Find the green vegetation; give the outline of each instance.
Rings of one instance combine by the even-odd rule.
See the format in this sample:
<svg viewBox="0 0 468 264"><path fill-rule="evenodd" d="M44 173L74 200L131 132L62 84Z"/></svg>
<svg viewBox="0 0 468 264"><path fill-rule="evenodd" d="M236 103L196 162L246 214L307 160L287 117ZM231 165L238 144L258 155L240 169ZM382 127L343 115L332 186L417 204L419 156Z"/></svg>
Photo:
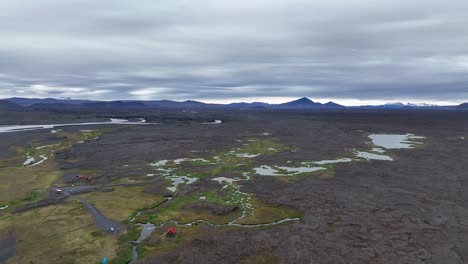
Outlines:
<svg viewBox="0 0 468 264"><path fill-rule="evenodd" d="M195 178L199 178L199 179L208 177L209 176L211 175L207 173L197 172L188 172L190 173L185 173L190 177Z"/></svg>
<svg viewBox="0 0 468 264"><path fill-rule="evenodd" d="M160 228L156 229L154 233L145 241L138 247L139 259L143 259L145 256L156 253L163 254L172 250L184 244L205 233L205 232L201 230L201 226L195 225L187 227L188 226L177 226L177 235L174 237L166 237L163 235L169 226L167 225Z"/></svg>
<svg viewBox="0 0 468 264"><path fill-rule="evenodd" d="M302 216L302 213L296 210L282 206L266 205L257 199L253 198L249 202L254 209L249 211L249 212L245 218L240 219L237 223L240 224L250 225L259 224L269 223L279 221L283 219L290 218L297 218Z"/></svg>
<svg viewBox="0 0 468 264"><path fill-rule="evenodd" d="M131 261L132 257L132 245L129 241L136 241L138 238L141 232L142 227L141 226L133 225L129 225L129 226L126 233L125 234L120 236L118 240L118 249L119 249L115 258L111 259L109 263L112 264L127 264Z"/></svg>
<svg viewBox="0 0 468 264"><path fill-rule="evenodd" d="M115 254L114 250L117 244L117 237L112 235L105 234L96 227L88 211L81 206L78 202L70 200L64 203L30 210L20 213L8 214L0 220L0 234L7 232L14 227L17 244L16 255L11 258L10 263L96 263L102 259L101 255L112 259Z"/></svg>
<svg viewBox="0 0 468 264"><path fill-rule="evenodd" d="M204 202L216 204L221 205L225 205L229 203L229 200L227 196L225 197L221 196L218 194L218 190L211 190L209 191L203 192L197 195L194 195L177 198L173 199L173 201L168 205L167 209L170 210L176 210L178 209L185 204L200 202L200 196L203 196L207 198L204 201Z"/></svg>
<svg viewBox="0 0 468 264"><path fill-rule="evenodd" d="M122 235L109 234L96 228L92 218L82 204L68 199L62 204L34 209L18 214L12 214L10 209L6 210L0 219L0 233L10 230L14 224L18 232L18 252L13 261L23 260L27 262L32 260L42 263L98 263L104 256L110 259L110 263L127 263L131 260L132 244L128 242L137 240L142 228L128 221L140 211L155 209L157 213L142 213L137 219L138 223L149 221L157 225L169 221L177 221L181 223L188 223L202 219L215 224L225 224L240 217L246 208L248 215L237 223L242 224L268 223L297 215L293 210L281 207L266 205L254 199L250 200L250 195L240 191L236 183L226 185L222 188L199 192L169 200L165 197L145 192L146 186L115 186L107 192L98 191L79 195L91 203L110 219L128 224L128 230ZM51 145L40 145L36 141L30 149L17 149L20 156L13 160L19 164L24 162L24 156L33 156L46 155L50 159L37 166L0 167L0 204L7 204L12 208L25 204L39 201L47 195L47 189L63 175L57 168L51 152L65 149L82 141L95 139L103 134L102 129L75 133L59 132L64 141ZM291 148L267 139L250 140L248 145L234 150L224 152L208 160L196 159L186 160L179 164L170 161L160 168L178 175L185 175L198 178L213 177L223 173L228 177L242 177L243 173L251 171L256 164L256 158L242 155L271 155ZM152 252L163 252L188 241L199 234L199 227L179 227L180 234L173 238L159 237L164 230L158 230L154 234L157 238L155 243L143 243L139 248L139 255L143 256ZM115 184L131 184L144 182L147 178L140 175L133 177L121 178L111 183ZM224 206L228 208L240 207L226 215L213 214L211 205ZM92 175L99 172L93 171L83 175ZM266 255L260 259L270 259Z"/></svg>
<svg viewBox="0 0 468 264"><path fill-rule="evenodd" d="M52 163L45 163L41 166L29 167L8 167L0 168L0 204L9 204L14 200L18 205L18 201L26 200L31 201L36 199L38 192L44 192L61 174Z"/></svg>
<svg viewBox="0 0 468 264"><path fill-rule="evenodd" d="M9 202L9 206L13 207L27 203L33 203L38 201L45 197L46 197L47 193L44 191L40 191L36 190L34 191L28 192L24 198L21 198L13 200Z"/></svg>
<svg viewBox="0 0 468 264"><path fill-rule="evenodd" d="M245 153L253 154L266 155L272 155L276 153L283 152L291 149L291 148L287 146L268 139L250 139L248 145L244 146L238 150L234 152L238 154Z"/></svg>
<svg viewBox="0 0 468 264"><path fill-rule="evenodd" d="M90 131L82 131L81 134L81 139L85 141L88 140L92 140L96 139L101 136L104 132L101 130L92 130Z"/></svg>
<svg viewBox="0 0 468 264"><path fill-rule="evenodd" d="M228 172L240 176L245 172L246 168L251 168L255 163L255 157L243 157L245 154L263 156L272 155L277 153L286 151L292 149L285 145L281 144L269 139L250 139L248 145L232 150L221 153L208 160L196 159L192 159L188 161L183 161L182 164L177 164L172 160L167 161L164 165L157 167L165 172L169 170L176 175L189 175L190 177L203 178L218 175L224 172ZM186 164L187 163L192 166L187 168Z"/></svg>
<svg viewBox="0 0 468 264"><path fill-rule="evenodd" d="M51 155L51 151L58 151L68 148L82 140L83 135L92 136L101 135L102 131L97 130L87 133L70 133L60 132L60 136L64 139L62 142L50 145L44 145L39 142L29 142L35 147L23 148L14 148L18 156L1 162L4 164L18 164L14 166L6 166L0 167L0 204L18 205L25 202L34 202L42 198L38 193L44 193L46 189L62 175L62 173L55 164ZM37 166L22 166L25 157L29 157L34 156L37 161L40 154L50 158Z"/></svg>
<svg viewBox="0 0 468 264"><path fill-rule="evenodd" d="M27 149L22 156L27 157L31 157L35 155L35 149Z"/></svg>
<svg viewBox="0 0 468 264"><path fill-rule="evenodd" d="M196 220L203 219L210 222L220 224L224 224L235 219L241 215L243 210L247 210L251 217L244 220L247 224L258 223L265 223L280 220L288 217L292 214L283 210L269 206L262 205L259 212L254 219L255 211L255 205L261 205L257 201L254 206L249 205L250 195L239 191L239 188L236 183L231 184L225 183L222 193L215 190L207 191L183 197L177 197L160 207L156 213L152 214L143 214L137 219L141 222L150 221L153 223L158 224L173 220L182 223L188 223ZM157 167L166 173L168 172L177 175L187 175L198 178L211 177L228 173L230 178L235 177L243 178L246 172L251 171L256 164L256 156L272 155L284 151L290 150L290 147L281 144L269 139L251 139L247 145L239 148L221 153L209 160L203 160L193 159L189 162L183 161L180 165L173 161L168 161L163 165ZM208 210L208 204L214 204L233 207L237 206L242 209L232 213L227 217L222 217L210 214ZM202 195L203 199L199 199Z"/></svg>
<svg viewBox="0 0 468 264"><path fill-rule="evenodd" d="M89 201L105 215L109 218L114 220L123 222L129 220L134 215L136 211L146 208L152 208L160 204L167 199L162 196L144 192L145 186L128 187L118 186L111 192L96 192L81 194L80 196Z"/></svg>
<svg viewBox="0 0 468 264"><path fill-rule="evenodd" d="M226 171L231 172L244 172L245 167L251 168L254 163L255 165L255 157L246 157L242 155L253 155L264 156L271 155L289 150L290 150L290 147L280 144L268 139L249 139L249 144L238 149L225 152L215 157L214 160L217 165L218 166L209 173L212 175L216 175Z"/></svg>
<svg viewBox="0 0 468 264"><path fill-rule="evenodd" d="M46 195L45 191L31 191L33 192L29 192L24 200L25 201L30 203L33 202L37 201L46 196Z"/></svg>
<svg viewBox="0 0 468 264"><path fill-rule="evenodd" d="M57 167L50 153L68 148L82 140L82 133L68 133L60 132L61 142L50 145L46 145L39 142L29 142L31 147L25 148L11 148L19 154L15 157L1 161L0 174L0 204L8 204L10 208L3 210L0 220L0 234L4 234L10 230L14 229L17 243L16 255L11 259L11 263L96 263L101 260L103 256L114 258L117 241L117 236L109 235L97 228L89 213L81 204L71 200L67 200L63 203L34 209L19 213L14 213L14 208L25 204L39 201L45 197L50 186L62 176L62 172ZM33 156L38 160L40 155L47 156L48 160L36 166L22 166L25 158Z"/></svg>
<svg viewBox="0 0 468 264"><path fill-rule="evenodd" d="M231 207L239 204L235 204L231 201L231 197L229 195L223 196L220 195L217 190L211 190L193 195L174 198L174 199L160 207L156 213L148 215L142 214L138 219L139 222L149 221L158 225L167 221L172 221L170 220L178 221L182 223L188 223L196 220L203 219L215 223L226 223L237 217L242 213L238 210L228 215L216 215L210 214L207 205L212 204ZM183 208L190 205L194 205L198 208L195 212L192 208ZM199 199L202 195L206 198L203 200Z"/></svg>
<svg viewBox="0 0 468 264"><path fill-rule="evenodd" d="M217 190L213 190L202 192L201 195L205 197L205 201L211 203L221 205L239 205L238 201L234 201L232 196L231 187L228 192L225 196L221 196Z"/></svg>
<svg viewBox="0 0 468 264"><path fill-rule="evenodd" d="M126 177L118 179L119 180L112 181L112 184L129 184L142 183L148 180L144 178L140 177Z"/></svg>
<svg viewBox="0 0 468 264"><path fill-rule="evenodd" d="M192 165L199 166L203 165L212 164L212 162L207 160L201 159L192 159L194 160L190 160L190 164Z"/></svg>

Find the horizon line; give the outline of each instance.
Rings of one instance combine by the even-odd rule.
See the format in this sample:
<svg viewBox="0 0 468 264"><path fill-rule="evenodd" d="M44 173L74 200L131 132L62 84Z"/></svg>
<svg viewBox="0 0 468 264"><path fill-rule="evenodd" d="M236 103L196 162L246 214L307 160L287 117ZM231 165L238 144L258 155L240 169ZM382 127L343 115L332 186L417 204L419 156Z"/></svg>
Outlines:
<svg viewBox="0 0 468 264"><path fill-rule="evenodd" d="M343 106L351 107L356 106L374 106L401 103L405 105L411 104L418 105L424 104L438 106L456 106L468 102L468 100L459 100L453 101L449 100L443 101L412 99L404 99L382 100L374 99L336 98L312 98L307 96L297 97L291 97L243 97L221 98L206 98L184 99L171 99L159 98L161 99L149 98L123 99L111 98L113 99L101 99L58 97L10 97L0 98L0 100L6 100L15 98L28 99L52 99L65 101L70 100L99 101L103 102L122 101L162 101L164 100L177 102L194 101L209 104L216 104L227 105L235 103L263 103L272 105L286 103L297 100L302 98L306 98L314 102L325 104L326 103L331 102L339 104Z"/></svg>

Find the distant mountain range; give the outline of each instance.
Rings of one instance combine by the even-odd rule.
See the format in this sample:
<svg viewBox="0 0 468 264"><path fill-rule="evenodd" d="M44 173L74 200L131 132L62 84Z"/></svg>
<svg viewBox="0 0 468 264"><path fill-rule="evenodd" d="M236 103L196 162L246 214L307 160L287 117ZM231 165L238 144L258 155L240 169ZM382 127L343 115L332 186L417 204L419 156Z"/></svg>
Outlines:
<svg viewBox="0 0 468 264"><path fill-rule="evenodd" d="M357 109L427 109L441 110L462 109L468 109L468 102L457 106L442 106L427 104L393 103L381 105L372 105L349 107L344 106L333 102L329 102L324 104L313 101L306 97L301 98L293 101L280 104L270 104L261 102L245 103L245 102L226 104L211 104L190 100L180 102L176 101L166 100L141 101L135 100L109 101L100 101L82 100L64 99L46 98L42 99L36 98L16 98L18 97L0 100L0 109L16 109L24 107L38 109L44 108L65 109L79 108L102 109L137 108L166 108L189 109L214 108L249 109L313 109L322 110Z"/></svg>
<svg viewBox="0 0 468 264"><path fill-rule="evenodd" d="M468 109L468 103L464 103L459 105L456 107L459 109Z"/></svg>
<svg viewBox="0 0 468 264"><path fill-rule="evenodd" d="M21 107L21 106L13 102L6 100L0 100L0 110L18 109L22 108Z"/></svg>
<svg viewBox="0 0 468 264"><path fill-rule="evenodd" d="M315 102L305 97L297 100L281 104L271 104L258 102L250 103L240 102L242 103L220 104L211 104L190 100L180 102L168 100L144 101L95 101L81 100L61 99L47 98L43 99L29 98L9 98L4 100L24 107L41 108L211 108L236 108L240 109L244 108L263 109L341 109L347 107L331 102L324 104Z"/></svg>
<svg viewBox="0 0 468 264"><path fill-rule="evenodd" d="M440 108L455 107L457 106L442 106L431 104L424 104L426 103L419 104L415 104L409 103L405 104L400 102L396 103L390 103L382 105L371 105L359 106L359 108L370 109L421 109L430 109L434 108L435 109Z"/></svg>

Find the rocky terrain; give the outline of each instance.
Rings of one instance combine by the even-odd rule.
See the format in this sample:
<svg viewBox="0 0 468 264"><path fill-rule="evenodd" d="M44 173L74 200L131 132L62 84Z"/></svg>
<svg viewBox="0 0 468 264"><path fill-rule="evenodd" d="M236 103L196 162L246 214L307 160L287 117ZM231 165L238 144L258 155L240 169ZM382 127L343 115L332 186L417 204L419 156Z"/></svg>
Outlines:
<svg viewBox="0 0 468 264"><path fill-rule="evenodd" d="M57 127L0 133L0 263L99 263L105 256L112 263L445 263L468 263L468 196L467 191L468 139L467 113L462 111L335 110L331 111L283 110L225 110L209 111L140 109L136 110L70 110L64 111L3 110L0 114L1 125L28 125L97 122L102 124ZM408 141L408 148L381 147L371 136L416 135ZM129 124L107 124L109 118L127 119ZM171 225L177 229L176 237L165 237L165 232ZM371 158L365 158L358 153L367 153Z"/></svg>

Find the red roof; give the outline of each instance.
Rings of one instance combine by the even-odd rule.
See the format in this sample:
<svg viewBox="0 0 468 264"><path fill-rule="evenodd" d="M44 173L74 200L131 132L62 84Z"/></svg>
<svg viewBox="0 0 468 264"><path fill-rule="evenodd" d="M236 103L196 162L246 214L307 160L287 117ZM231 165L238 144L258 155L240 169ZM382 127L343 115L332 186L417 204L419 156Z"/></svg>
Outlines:
<svg viewBox="0 0 468 264"><path fill-rule="evenodd" d="M168 232L167 230L166 234L171 234L175 235L177 233L175 228L171 226L170 228L169 226Z"/></svg>

